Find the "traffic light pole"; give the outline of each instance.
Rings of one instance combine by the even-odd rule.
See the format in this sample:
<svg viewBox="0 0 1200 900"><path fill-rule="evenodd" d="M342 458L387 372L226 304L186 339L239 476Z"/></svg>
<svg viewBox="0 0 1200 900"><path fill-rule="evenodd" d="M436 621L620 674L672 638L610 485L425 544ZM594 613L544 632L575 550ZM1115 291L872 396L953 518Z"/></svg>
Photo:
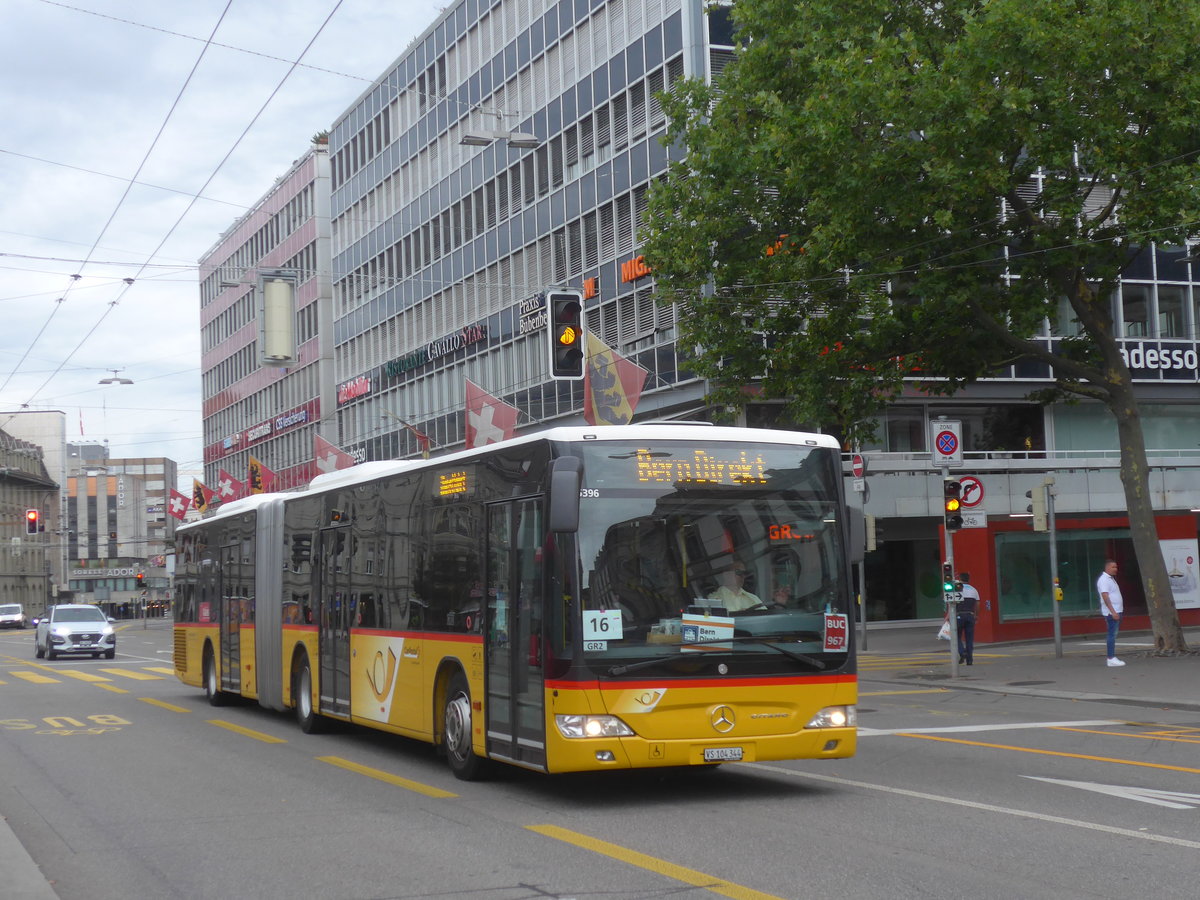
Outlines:
<svg viewBox="0 0 1200 900"><path fill-rule="evenodd" d="M1054 503L1054 478L1049 477L1044 480L1043 490L1045 491L1049 542L1050 566L1052 582L1052 598L1054 641L1056 658L1062 658L1063 653L1062 646L1061 606L1062 591L1058 575L1058 560Z"/></svg>
<svg viewBox="0 0 1200 900"><path fill-rule="evenodd" d="M957 575L954 565L953 540L954 532L948 528L944 528L945 542L945 554L946 566L949 570L948 576L951 589L944 592L944 602L946 610L947 621L950 629L950 673L952 678L958 678L958 661L961 650L959 643L959 632L957 626L957 599L953 587L957 580ZM950 477L950 472L948 467L941 467L943 486ZM944 578L943 586L945 589L947 573L943 572Z"/></svg>

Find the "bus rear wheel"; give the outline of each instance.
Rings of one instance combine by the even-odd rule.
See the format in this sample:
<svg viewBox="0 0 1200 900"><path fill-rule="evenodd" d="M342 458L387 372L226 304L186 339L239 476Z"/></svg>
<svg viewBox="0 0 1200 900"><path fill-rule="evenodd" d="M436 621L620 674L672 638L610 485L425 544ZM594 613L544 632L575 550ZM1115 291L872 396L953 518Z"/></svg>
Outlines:
<svg viewBox="0 0 1200 900"><path fill-rule="evenodd" d="M474 753L472 745L472 710L469 687L466 677L458 671L450 680L446 693L442 744L450 768L455 776L462 780L470 781L482 778L486 771L487 761Z"/></svg>
<svg viewBox="0 0 1200 900"><path fill-rule="evenodd" d="M293 699L297 721L302 731L307 734L319 733L324 730L324 720L315 709L312 701L313 693L312 688L313 684L311 667L306 654L294 669L293 680Z"/></svg>
<svg viewBox="0 0 1200 900"><path fill-rule="evenodd" d="M203 682L205 695L210 705L216 707L225 705L227 701L227 695L220 688L218 674L213 654L210 649L205 651L203 666Z"/></svg>

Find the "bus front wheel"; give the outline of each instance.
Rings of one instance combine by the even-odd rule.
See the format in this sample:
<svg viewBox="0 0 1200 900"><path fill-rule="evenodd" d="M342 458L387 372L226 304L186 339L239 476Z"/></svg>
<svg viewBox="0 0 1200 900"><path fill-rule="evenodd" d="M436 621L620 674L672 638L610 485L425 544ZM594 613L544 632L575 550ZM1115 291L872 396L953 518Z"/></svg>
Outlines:
<svg viewBox="0 0 1200 900"><path fill-rule="evenodd" d="M469 687L466 677L458 671L450 680L446 693L444 717L443 746L448 763L454 775L460 779L469 781L481 778L485 774L486 760L474 754L472 746L472 710Z"/></svg>
<svg viewBox="0 0 1200 900"><path fill-rule="evenodd" d="M294 705L297 721L302 731L307 734L318 733L323 730L323 719L315 709L313 703L313 683L311 667L306 654L299 662L294 672L293 681L293 695Z"/></svg>
<svg viewBox="0 0 1200 900"><path fill-rule="evenodd" d="M203 666L203 682L205 695L210 705L216 707L225 705L228 696L220 688L217 668L213 654L210 649L205 651Z"/></svg>

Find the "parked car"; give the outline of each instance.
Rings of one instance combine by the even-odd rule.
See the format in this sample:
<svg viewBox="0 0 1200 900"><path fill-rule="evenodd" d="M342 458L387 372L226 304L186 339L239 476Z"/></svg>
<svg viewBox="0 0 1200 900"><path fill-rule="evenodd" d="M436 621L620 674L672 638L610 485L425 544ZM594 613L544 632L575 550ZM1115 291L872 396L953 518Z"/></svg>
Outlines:
<svg viewBox="0 0 1200 900"><path fill-rule="evenodd" d="M26 617L21 604L4 604L0 606L0 628L23 628L27 626Z"/></svg>
<svg viewBox="0 0 1200 900"><path fill-rule="evenodd" d="M109 660L115 657L116 637L113 622L99 607L84 604L54 605L38 623L35 634L35 657L53 659L62 654L89 654L98 659L102 654Z"/></svg>

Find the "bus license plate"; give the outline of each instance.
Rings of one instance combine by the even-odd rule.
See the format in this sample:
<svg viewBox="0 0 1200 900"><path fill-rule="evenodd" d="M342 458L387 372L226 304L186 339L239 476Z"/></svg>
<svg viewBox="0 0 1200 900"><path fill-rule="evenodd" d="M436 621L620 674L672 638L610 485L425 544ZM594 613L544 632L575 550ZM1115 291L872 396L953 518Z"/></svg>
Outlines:
<svg viewBox="0 0 1200 900"><path fill-rule="evenodd" d="M743 749L740 747L723 747L719 748L706 748L703 752L703 757L705 762L723 761L740 761L743 757Z"/></svg>

